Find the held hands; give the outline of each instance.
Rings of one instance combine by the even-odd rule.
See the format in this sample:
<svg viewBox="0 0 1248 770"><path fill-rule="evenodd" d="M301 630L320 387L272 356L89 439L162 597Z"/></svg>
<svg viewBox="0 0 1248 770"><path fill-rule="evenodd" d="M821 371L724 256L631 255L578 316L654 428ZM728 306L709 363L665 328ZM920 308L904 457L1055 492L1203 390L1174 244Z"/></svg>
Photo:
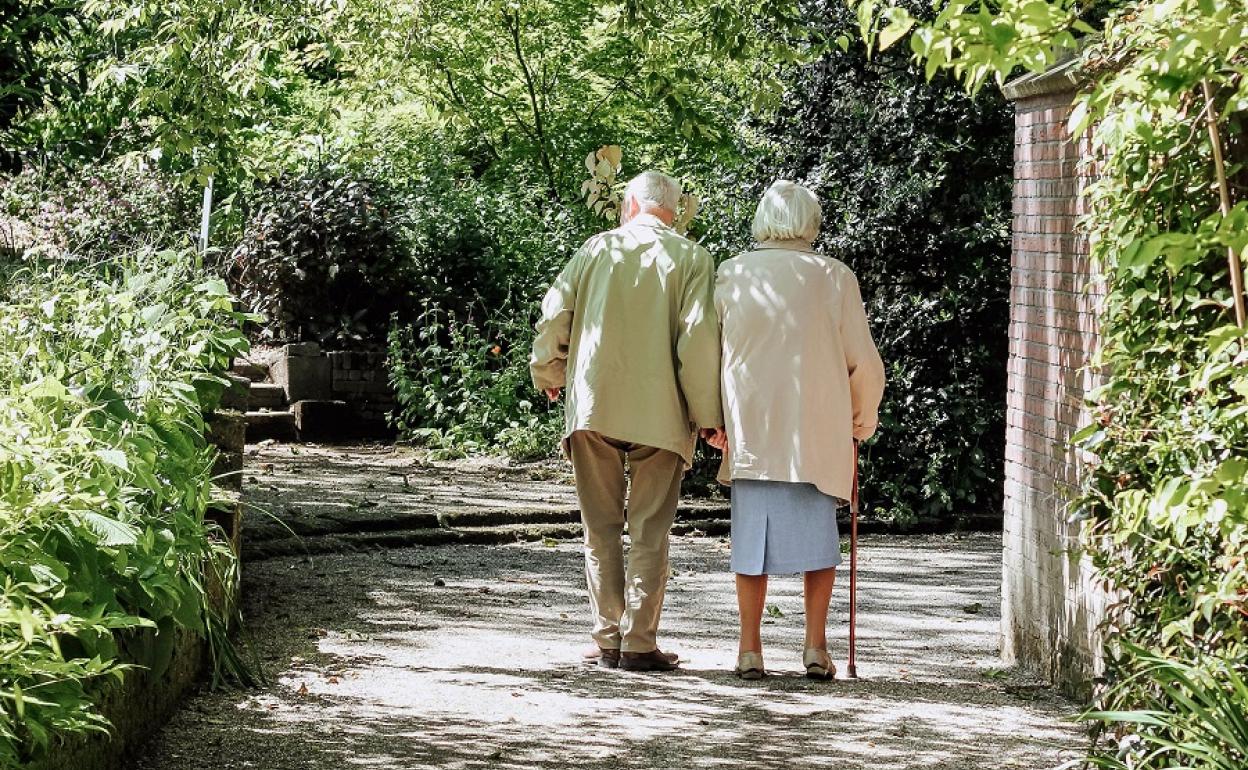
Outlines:
<svg viewBox="0 0 1248 770"><path fill-rule="evenodd" d="M725 451L728 443L726 431L722 427L711 429L702 429L700 432L701 437L711 446L721 451Z"/></svg>

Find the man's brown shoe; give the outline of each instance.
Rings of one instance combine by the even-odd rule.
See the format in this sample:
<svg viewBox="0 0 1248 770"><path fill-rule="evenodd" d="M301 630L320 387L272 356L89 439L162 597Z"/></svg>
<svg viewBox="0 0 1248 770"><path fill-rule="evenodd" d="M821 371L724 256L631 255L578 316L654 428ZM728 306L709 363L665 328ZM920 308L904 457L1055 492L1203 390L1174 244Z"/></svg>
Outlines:
<svg viewBox="0 0 1248 770"><path fill-rule="evenodd" d="M678 666L678 656L664 653L656 649L647 653L623 652L620 658L619 667L624 670L641 672L646 671L668 671L675 670Z"/></svg>
<svg viewBox="0 0 1248 770"><path fill-rule="evenodd" d="M595 664L601 667L613 669L619 667L620 657L620 650L616 649L602 648L595 645L584 652L583 658L587 664Z"/></svg>

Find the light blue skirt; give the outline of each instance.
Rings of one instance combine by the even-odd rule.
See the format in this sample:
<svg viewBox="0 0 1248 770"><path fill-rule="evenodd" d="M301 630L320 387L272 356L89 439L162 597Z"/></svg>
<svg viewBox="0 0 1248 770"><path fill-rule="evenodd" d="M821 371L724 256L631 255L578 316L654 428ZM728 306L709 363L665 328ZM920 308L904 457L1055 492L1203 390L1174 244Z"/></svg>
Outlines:
<svg viewBox="0 0 1248 770"><path fill-rule="evenodd" d="M731 486L731 568L734 573L748 575L789 574L820 570L838 566L842 562L836 515L842 501L819 491L813 484L760 480L734 479Z"/></svg>

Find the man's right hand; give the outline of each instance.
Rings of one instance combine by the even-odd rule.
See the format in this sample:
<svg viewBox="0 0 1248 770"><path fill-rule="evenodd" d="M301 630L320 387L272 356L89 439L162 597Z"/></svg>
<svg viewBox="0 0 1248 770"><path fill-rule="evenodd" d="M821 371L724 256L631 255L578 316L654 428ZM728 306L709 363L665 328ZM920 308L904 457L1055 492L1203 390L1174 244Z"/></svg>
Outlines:
<svg viewBox="0 0 1248 770"><path fill-rule="evenodd" d="M559 399L562 389L560 388L546 388L544 391L548 398L550 402L555 402Z"/></svg>
<svg viewBox="0 0 1248 770"><path fill-rule="evenodd" d="M723 427L712 429L702 429L700 432L701 437L711 446L721 451L725 451L727 447L727 434Z"/></svg>

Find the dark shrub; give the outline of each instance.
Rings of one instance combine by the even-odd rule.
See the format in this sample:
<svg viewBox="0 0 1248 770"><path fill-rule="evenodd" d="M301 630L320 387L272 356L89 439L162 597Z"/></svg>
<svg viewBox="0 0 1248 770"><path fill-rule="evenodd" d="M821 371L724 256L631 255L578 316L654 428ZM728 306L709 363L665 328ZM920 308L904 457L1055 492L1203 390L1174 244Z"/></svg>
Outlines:
<svg viewBox="0 0 1248 770"><path fill-rule="evenodd" d="M401 233L402 213L389 186L331 165L307 176L282 176L256 191L243 235L229 258L228 274L236 291L249 308L266 316L264 335L279 339L330 342L378 342L384 339L391 314L406 312L412 305L412 289L418 280L408 258Z"/></svg>
<svg viewBox="0 0 1248 770"><path fill-rule="evenodd" d="M991 88L973 100L950 80L929 84L903 51L890 51L869 62L856 41L844 52L837 49L794 74L786 102L798 106L769 129L779 148L772 174L803 181L816 191L824 205L823 251L844 260L857 274L889 377L878 437L863 449L863 496L875 513L904 520L957 517L1000 510L1003 480L1005 378L1007 349L1012 112ZM853 13L842 3L828 0L809 4L812 20L829 39L843 33L855 41Z"/></svg>

